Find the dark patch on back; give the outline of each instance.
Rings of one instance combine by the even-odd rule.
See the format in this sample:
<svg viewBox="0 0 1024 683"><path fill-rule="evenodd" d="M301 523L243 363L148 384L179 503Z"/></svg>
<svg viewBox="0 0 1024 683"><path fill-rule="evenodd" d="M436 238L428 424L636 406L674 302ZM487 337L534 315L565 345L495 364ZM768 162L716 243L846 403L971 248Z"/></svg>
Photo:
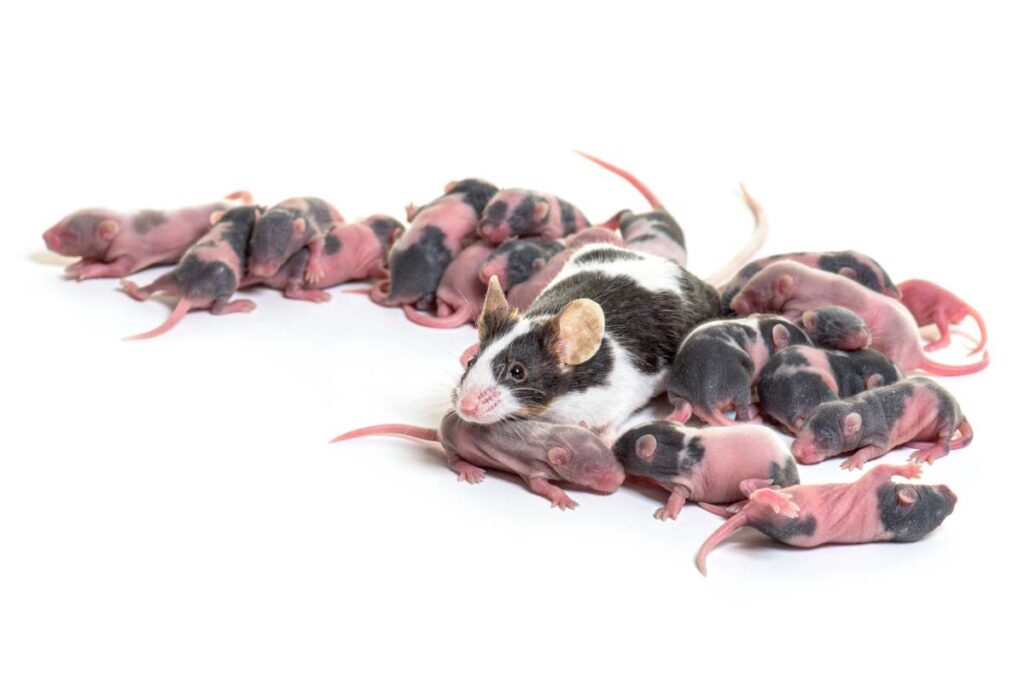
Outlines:
<svg viewBox="0 0 1024 683"><path fill-rule="evenodd" d="M784 542L797 536L811 536L815 533L817 526L817 518L813 515L809 514L798 518L781 521L775 516L767 520L752 520L749 525L778 541Z"/></svg>
<svg viewBox="0 0 1024 683"><path fill-rule="evenodd" d="M562 233L567 236L576 232L578 228L576 221L576 211L574 206L561 198L557 198L557 202L559 206L561 221ZM587 227L591 224L584 218L582 227Z"/></svg>
<svg viewBox="0 0 1024 683"><path fill-rule="evenodd" d="M391 282L390 295L395 298L407 298L414 295L418 298L435 292L445 270L453 259L453 255L446 245L444 232L437 225L426 225L422 229L419 239L404 249L391 251L390 264Z"/></svg>
<svg viewBox="0 0 1024 683"><path fill-rule="evenodd" d="M325 233L333 227L334 221L333 213L329 204L320 198L312 197L305 198L309 206L309 214L312 218L314 223L314 227L318 232Z"/></svg>
<svg viewBox="0 0 1024 683"><path fill-rule="evenodd" d="M135 232L141 234L145 234L149 232L154 228L159 226L167 222L167 217L165 213L155 210L142 210L132 216L132 227Z"/></svg>
<svg viewBox="0 0 1024 683"><path fill-rule="evenodd" d="M507 219L508 224L512 235L520 235L531 230L535 225L536 206L539 199L531 193L524 193L521 201L516 205Z"/></svg>
<svg viewBox="0 0 1024 683"><path fill-rule="evenodd" d="M825 355L830 367L831 373L837 384L838 398L847 398L866 391L866 378L859 370L848 355L842 352L832 351L826 351Z"/></svg>
<svg viewBox="0 0 1024 683"><path fill-rule="evenodd" d="M941 492L930 486L902 484L887 482L878 487L876 491L879 517L884 528L893 534L893 541L910 542L918 540L939 526L952 511L953 505ZM917 501L910 505L901 505L897 497L898 492L903 488L912 489L917 493Z"/></svg>
<svg viewBox="0 0 1024 683"><path fill-rule="evenodd" d="M404 233L405 229L403 224L394 218L386 217L383 217L372 220L369 226L386 252L397 237Z"/></svg>
<svg viewBox="0 0 1024 683"><path fill-rule="evenodd" d="M872 391L869 395L877 399L885 417L886 425L891 426L904 414L906 401L913 394L913 387L911 383L906 383L901 385L888 386Z"/></svg>
<svg viewBox="0 0 1024 683"><path fill-rule="evenodd" d="M821 255L817 266L822 270L838 274L841 269L850 268L855 272L855 280L864 286L877 292L882 292L882 286L876 273L858 258L849 252L830 252Z"/></svg>
<svg viewBox="0 0 1024 683"><path fill-rule="evenodd" d="M195 254L188 254L173 271L173 277L184 297L191 300L215 299L228 297L237 289L237 277L228 265L219 261L204 261Z"/></svg>
<svg viewBox="0 0 1024 683"><path fill-rule="evenodd" d="M326 235L324 239L324 254L329 255L333 255L339 252L342 247L342 242L333 232Z"/></svg>
<svg viewBox="0 0 1024 683"><path fill-rule="evenodd" d="M503 200L497 200L487 205L486 210L482 217L485 221L498 223L504 220L508 211L508 203Z"/></svg>
<svg viewBox="0 0 1024 683"><path fill-rule="evenodd" d="M757 391L762 413L785 425L793 425L798 418L806 419L822 404L839 398L828 387L819 375L814 372L799 371L789 374L778 372L778 368L786 364L784 355L788 349L772 358L764 368L757 384Z"/></svg>
<svg viewBox="0 0 1024 683"><path fill-rule="evenodd" d="M769 362L770 365L774 360L773 369L779 366L804 367L810 367L810 362L798 347L791 348L787 347L778 351ZM768 366L766 365L762 373L767 375Z"/></svg>
<svg viewBox="0 0 1024 683"><path fill-rule="evenodd" d="M478 217L482 214L483 210L498 191L497 187L487 182L477 179L464 179L454 184L445 195L462 194L461 200L472 208Z"/></svg>

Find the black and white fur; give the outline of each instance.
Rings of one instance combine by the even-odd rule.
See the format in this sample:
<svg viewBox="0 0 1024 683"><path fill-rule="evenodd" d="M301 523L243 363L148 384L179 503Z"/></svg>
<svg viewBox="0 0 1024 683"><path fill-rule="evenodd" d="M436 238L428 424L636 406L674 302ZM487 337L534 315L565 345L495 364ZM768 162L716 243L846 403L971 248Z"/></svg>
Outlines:
<svg viewBox="0 0 1024 683"><path fill-rule="evenodd" d="M659 256L597 243L580 249L522 315L507 306L484 310L480 320L480 348L452 395L460 417L471 422L492 423L516 417L541 417L546 420L574 424L584 423L607 434L618 427L629 415L665 390L668 372L680 343L695 326L720 314L720 301L714 289L674 262ZM596 303L603 315L603 333L591 357L574 365L559 360L559 316L582 301ZM486 395L487 410L477 415L463 414L459 401Z"/></svg>

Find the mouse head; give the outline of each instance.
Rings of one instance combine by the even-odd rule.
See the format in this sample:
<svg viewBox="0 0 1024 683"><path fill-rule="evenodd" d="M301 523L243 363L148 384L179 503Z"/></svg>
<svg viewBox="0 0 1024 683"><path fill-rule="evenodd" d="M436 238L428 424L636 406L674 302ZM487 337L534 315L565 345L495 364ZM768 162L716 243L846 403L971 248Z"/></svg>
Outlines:
<svg viewBox="0 0 1024 683"><path fill-rule="evenodd" d="M802 327L817 345L840 350L853 351L867 347L871 341L871 332L866 323L855 313L847 308L836 306L827 306L802 313L800 321Z"/></svg>
<svg viewBox="0 0 1024 683"><path fill-rule="evenodd" d="M562 480L604 493L611 493L618 489L625 479L625 473L622 466L605 443L592 432L582 427L567 425L552 425L548 437L545 441L546 458L549 465Z"/></svg>
<svg viewBox="0 0 1024 683"><path fill-rule="evenodd" d="M383 253L386 255L395 242L404 234L405 228L403 224L397 220L389 216L383 215L375 215L365 220L373 232L381 246Z"/></svg>
<svg viewBox="0 0 1024 683"><path fill-rule="evenodd" d="M885 529L893 534L893 540L910 542L918 540L939 526L953 510L957 500L956 495L945 485L924 485L898 484L889 482L880 486L877 491L879 517Z"/></svg>
<svg viewBox="0 0 1024 683"><path fill-rule="evenodd" d="M497 277L503 290L507 291L513 286L525 281L546 266L551 257L561 251L563 247L558 242L551 240L524 239L508 241L500 245L488 259L480 270L481 281L488 284L492 276Z"/></svg>
<svg viewBox="0 0 1024 683"><path fill-rule="evenodd" d="M567 390L575 368L592 360L602 347L604 331L604 315L600 305L589 299L575 299L554 315L522 316L508 304L497 278L491 278L478 325L480 340L479 352L470 361L453 395L456 412L466 421L485 424L497 422L513 416L528 417L544 414L553 399Z"/></svg>
<svg viewBox="0 0 1024 683"><path fill-rule="evenodd" d="M249 272L256 277L269 277L275 274L288 258L304 246L312 228L297 209L282 207L273 207L259 219L253 230L250 242L249 265Z"/></svg>
<svg viewBox="0 0 1024 683"><path fill-rule="evenodd" d="M666 421L655 421L634 428L624 433L617 439L612 448L615 455L623 464L626 471L630 474L659 481L677 481L680 476L687 477L703 455L703 449L699 448L699 440L687 440L685 428Z"/></svg>
<svg viewBox="0 0 1024 683"><path fill-rule="evenodd" d="M897 299L901 298L901 292L878 262L870 257L855 251L842 251L823 254L819 260L818 267L823 270L841 275L855 281L869 289Z"/></svg>
<svg viewBox="0 0 1024 683"><path fill-rule="evenodd" d="M779 261L761 270L748 281L729 303L730 307L740 316L744 316L759 312L775 312L783 310L785 303L790 299L805 266L791 261Z"/></svg>
<svg viewBox="0 0 1024 683"><path fill-rule="evenodd" d="M548 202L535 193L527 190L517 189L507 189L496 193L484 209L478 227L480 235L492 243L498 243L507 239L524 234L544 222L548 216L549 208Z"/></svg>
<svg viewBox="0 0 1024 683"><path fill-rule="evenodd" d="M90 258L102 258L107 252L116 235L126 227L127 219L113 212L101 209L88 209L71 214L44 232L43 237L48 249L56 253L67 256Z"/></svg>
<svg viewBox="0 0 1024 683"><path fill-rule="evenodd" d="M863 416L849 403L840 400L821 404L802 425L792 445L792 454L802 464L813 464L834 456L856 449L860 444L863 431Z"/></svg>

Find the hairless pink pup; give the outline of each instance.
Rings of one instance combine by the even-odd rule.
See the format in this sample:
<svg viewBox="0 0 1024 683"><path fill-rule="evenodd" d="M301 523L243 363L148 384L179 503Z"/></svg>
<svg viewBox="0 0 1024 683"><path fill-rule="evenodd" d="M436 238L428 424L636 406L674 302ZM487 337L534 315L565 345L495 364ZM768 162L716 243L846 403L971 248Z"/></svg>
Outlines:
<svg viewBox="0 0 1024 683"><path fill-rule="evenodd" d="M642 425L624 433L611 448L623 465L627 474L652 480L671 493L666 505L656 511L655 517L662 520L676 519L686 501L714 503L732 503L743 499L757 489L772 486L785 487L800 483L796 463L779 438L769 428L753 425L722 427L693 428L672 422L658 421Z"/></svg>
<svg viewBox="0 0 1024 683"><path fill-rule="evenodd" d="M248 299L230 300L238 288L246 263L246 247L250 234L262 211L262 207L246 206L215 213L211 218L216 224L189 249L174 270L158 278L148 286L140 287L128 280L122 280L122 288L136 300L145 300L158 291L169 292L180 297L169 318L162 324L150 331L127 338L131 340L146 339L164 334L178 324L189 310L209 308L216 315L252 311L256 305Z"/></svg>
<svg viewBox="0 0 1024 683"><path fill-rule="evenodd" d="M829 401L818 406L799 430L792 445L792 453L801 464L813 464L843 453L854 452L840 466L845 469L861 468L866 462L879 457L899 446L906 445L919 449L910 456L912 460L930 463L954 450L967 446L973 440L973 430L952 395L930 378L912 377L895 383L866 391L844 400ZM953 439L959 429L960 437Z"/></svg>
<svg viewBox="0 0 1024 683"><path fill-rule="evenodd" d="M226 196L227 202L218 202L166 212L147 209L130 215L103 209L89 209L76 212L64 218L44 233L43 238L48 249L64 256L81 257L65 269L67 275L79 280L110 277L123 277L148 267L177 261L193 243L211 228L211 214L230 208L238 202L249 204L253 199L248 192L240 191Z"/></svg>
<svg viewBox="0 0 1024 683"><path fill-rule="evenodd" d="M433 308L435 292L448 266L462 249L476 240L476 231L479 218L487 203L498 191L497 187L482 180L470 178L451 182L446 186L443 195L423 207L407 206L407 212L410 228L395 244L389 255L389 279L379 280L370 291L370 297L376 303L387 306L413 305L422 310Z"/></svg>
<svg viewBox="0 0 1024 683"><path fill-rule="evenodd" d="M496 245L513 238L532 236L553 239L565 237L590 226L589 222L579 209L559 197L529 190L512 188L501 190L491 198L482 212L477 229L481 238Z"/></svg>
<svg viewBox="0 0 1024 683"><path fill-rule="evenodd" d="M760 489L750 494L748 502L706 540L699 550L696 560L699 571L706 576L706 557L711 550L741 527L750 526L776 540L791 546L809 548L829 543L916 542L938 527L953 510L958 498L946 485L913 485L892 483L892 477L919 478L921 469L917 462L900 465L877 465L851 484L797 485L782 489Z"/></svg>
<svg viewBox="0 0 1024 683"><path fill-rule="evenodd" d="M872 338L870 346L888 357L904 372L923 370L936 375L963 375L983 370L989 363L988 353L978 362L966 365L951 365L939 363L926 357L920 345L918 327L908 309L895 299L870 290L845 277L812 268L793 261L780 261L766 267L748 281L730 302L732 309L741 316L756 312L779 312L794 320L805 312L827 306L842 306L860 316L870 329Z"/></svg>
<svg viewBox="0 0 1024 683"><path fill-rule="evenodd" d="M334 442L372 435L392 435L439 443L445 451L447 466L459 476L459 480L475 484L484 480L485 468L505 471L521 476L531 491L549 500L554 508L573 509L578 504L551 481L563 481L601 493L613 493L626 478L622 467L605 444L592 432L582 427L550 423L537 420L511 421L488 425L471 423L462 420L451 410L442 418L440 430L397 424L381 425L355 430L334 438Z"/></svg>
<svg viewBox="0 0 1024 683"><path fill-rule="evenodd" d="M242 288L261 285L282 291L286 298L321 303L330 301L332 295L322 290L353 280L387 276L387 252L404 230L404 226L394 218L380 214L370 216L355 222L338 225L331 229L325 237L321 268L324 276L314 286L306 281L305 274L309 257L309 248L303 248L289 259L275 274L268 278L249 277L243 281ZM369 289L362 289L359 293L366 293Z"/></svg>
<svg viewBox="0 0 1024 683"><path fill-rule="evenodd" d="M419 311L409 304L405 304L403 308L406 316L412 322L429 327L438 328L453 328L469 323L474 323L481 312L487 291L487 284L481 282L479 275L480 269L494 251L494 247L486 242L479 241L462 250L447 268L436 292L436 317Z"/></svg>
<svg viewBox="0 0 1024 683"><path fill-rule="evenodd" d="M927 352L947 347L950 343L950 326L962 323L966 317L971 316L978 326L981 336L978 344L971 352L972 356L984 349L987 343L987 331L983 318L975 309L951 292L930 281L918 279L912 279L899 284L899 289L902 294L902 301L911 313L918 325L922 327L932 324L936 324L941 338L928 344L924 347Z"/></svg>

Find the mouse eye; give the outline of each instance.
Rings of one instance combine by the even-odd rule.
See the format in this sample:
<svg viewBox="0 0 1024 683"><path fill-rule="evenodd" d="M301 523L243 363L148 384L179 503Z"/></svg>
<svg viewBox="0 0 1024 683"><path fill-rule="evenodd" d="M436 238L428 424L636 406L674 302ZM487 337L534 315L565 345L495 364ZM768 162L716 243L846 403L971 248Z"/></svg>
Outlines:
<svg viewBox="0 0 1024 683"><path fill-rule="evenodd" d="M507 373L509 378L516 382L521 382L525 380L527 375L525 367L520 363L516 361L510 361Z"/></svg>
<svg viewBox="0 0 1024 683"><path fill-rule="evenodd" d="M476 364L478 357L479 356L475 355L468 359L468 360L466 364L466 369L471 368Z"/></svg>

